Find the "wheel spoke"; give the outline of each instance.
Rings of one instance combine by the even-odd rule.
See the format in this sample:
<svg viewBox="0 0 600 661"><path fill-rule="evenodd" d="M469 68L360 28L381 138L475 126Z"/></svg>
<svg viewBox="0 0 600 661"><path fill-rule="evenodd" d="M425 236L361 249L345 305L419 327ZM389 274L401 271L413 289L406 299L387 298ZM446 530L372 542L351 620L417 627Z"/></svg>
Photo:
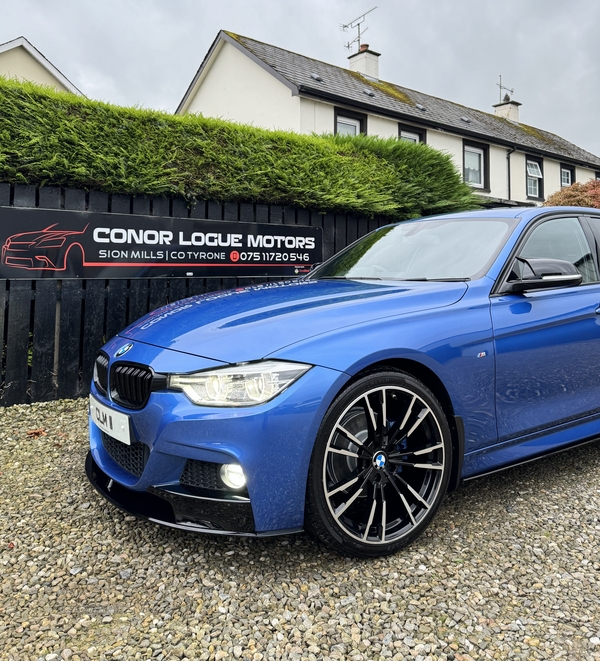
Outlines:
<svg viewBox="0 0 600 661"><path fill-rule="evenodd" d="M443 466L441 464L437 463L426 464L422 463L414 463L406 461L399 460L388 456L389 463L396 466L404 466L412 468L417 468L427 470L443 470Z"/></svg>
<svg viewBox="0 0 600 661"><path fill-rule="evenodd" d="M417 420L410 429L407 433L406 436L407 438L411 436L411 435L415 430L421 423L430 412L430 409L426 408L425 408L419 414L418 413Z"/></svg>
<svg viewBox="0 0 600 661"><path fill-rule="evenodd" d="M363 398L366 404L366 408L370 418L372 425L374 435L375 434L377 430L377 426L375 418L375 414L368 400L368 396L366 394Z"/></svg>
<svg viewBox="0 0 600 661"><path fill-rule="evenodd" d="M381 392L381 402L382 418L380 428L380 432L382 436L387 429L387 416L386 393L386 389L382 387Z"/></svg>
<svg viewBox="0 0 600 661"><path fill-rule="evenodd" d="M377 490L376 487L373 491L373 501L371 509L368 520L363 537L363 540L366 540L368 536L369 530L372 524L375 514L377 503L376 496Z"/></svg>
<svg viewBox="0 0 600 661"><path fill-rule="evenodd" d="M443 448L443 443L438 444L431 447L422 449L420 450L407 453L408 454L413 454L416 456L427 454L433 451L438 450Z"/></svg>
<svg viewBox="0 0 600 661"><path fill-rule="evenodd" d="M411 485L401 477L396 474L392 474L393 478L394 478L401 482L420 503L428 510L430 509L430 505Z"/></svg>
<svg viewBox="0 0 600 661"><path fill-rule="evenodd" d="M327 497L329 498L341 491L345 490L354 484L360 479L361 475L359 475L344 483L336 485L336 487L331 491L327 492Z"/></svg>
<svg viewBox="0 0 600 661"><path fill-rule="evenodd" d="M341 482L335 485L332 490L327 492L326 495L329 498L339 492L347 489L351 486L357 482L362 478L366 476L368 479L368 476L372 470L372 467L367 467L360 472L356 476L345 482Z"/></svg>
<svg viewBox="0 0 600 661"><path fill-rule="evenodd" d="M367 482L372 469L369 469L367 475L359 489L344 503L341 504L334 512L334 516L338 519L342 514L360 495L363 492Z"/></svg>
<svg viewBox="0 0 600 661"><path fill-rule="evenodd" d="M399 431L403 429L405 426L411 414L414 404L416 400L417 399L415 395L414 395L405 415L399 428Z"/></svg>
<svg viewBox="0 0 600 661"><path fill-rule="evenodd" d="M418 450L405 450L398 452L392 453L388 455L389 459L399 459L408 455L412 455L417 456L424 455L443 448L443 444L441 443L431 447L425 448Z"/></svg>
<svg viewBox="0 0 600 661"><path fill-rule="evenodd" d="M364 448L364 444L355 436L350 432L340 425L338 424L336 428L340 431L350 440L357 445Z"/></svg>
<svg viewBox="0 0 600 661"><path fill-rule="evenodd" d="M338 454L352 457L359 458L359 454L345 449L340 449L333 447L329 447L328 451Z"/></svg>
<svg viewBox="0 0 600 661"><path fill-rule="evenodd" d="M382 542L385 542L386 525L387 523L386 519L387 513L387 502L385 496L385 490L381 487L382 507L381 522L380 527L380 531L379 535Z"/></svg>
<svg viewBox="0 0 600 661"><path fill-rule="evenodd" d="M386 469L385 471L388 478L390 482L396 491L402 502L410 518L413 525L416 525L416 520L415 520L411 509L405 497L401 492L398 487L394 479L395 476Z"/></svg>

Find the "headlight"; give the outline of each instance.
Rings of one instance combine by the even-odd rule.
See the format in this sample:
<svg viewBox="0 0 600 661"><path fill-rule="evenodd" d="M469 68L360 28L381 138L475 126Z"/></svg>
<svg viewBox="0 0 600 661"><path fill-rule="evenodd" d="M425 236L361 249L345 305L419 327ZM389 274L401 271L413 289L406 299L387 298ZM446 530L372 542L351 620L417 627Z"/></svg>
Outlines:
<svg viewBox="0 0 600 661"><path fill-rule="evenodd" d="M192 402L199 405L223 407L238 407L258 405L271 400L312 367L310 365L270 360L241 365L191 374L174 374L169 376L168 384L169 388L183 391Z"/></svg>

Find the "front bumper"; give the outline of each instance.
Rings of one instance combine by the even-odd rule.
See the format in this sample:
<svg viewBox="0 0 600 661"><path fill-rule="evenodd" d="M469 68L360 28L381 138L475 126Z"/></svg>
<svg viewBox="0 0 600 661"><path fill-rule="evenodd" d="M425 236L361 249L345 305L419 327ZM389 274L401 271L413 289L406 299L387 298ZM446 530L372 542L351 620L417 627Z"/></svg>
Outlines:
<svg viewBox="0 0 600 661"><path fill-rule="evenodd" d="M250 536L267 536L274 533L256 533L250 499L236 500L229 498L211 498L194 495L177 486L166 488L149 487L145 492L134 491L114 481L96 464L89 451L85 463L86 474L96 490L115 506L142 519L183 530L219 534ZM301 528L285 530L278 530L275 534L284 534L300 532Z"/></svg>
<svg viewBox="0 0 600 661"><path fill-rule="evenodd" d="M90 419L90 451L86 464L86 471L93 486L106 498L118 507L139 517L176 528L220 534L265 535L298 532L303 528L306 484L310 459L320 423L333 398L348 377L343 373L315 366L275 399L263 405L245 408L210 408L193 405L183 393L165 390L153 391L142 410L128 410L103 394L92 384L91 393L100 402L129 417L133 442L129 447L113 439L112 448L99 428ZM189 479L189 468L213 468L216 475L221 464L240 463L247 480L247 490L237 493L229 491L220 484L215 488ZM135 342L126 358L153 367L157 372L178 371L177 353ZM207 360L179 354L187 370L211 367ZM124 340L116 337L105 350L112 357ZM111 359L111 366L119 360Z"/></svg>

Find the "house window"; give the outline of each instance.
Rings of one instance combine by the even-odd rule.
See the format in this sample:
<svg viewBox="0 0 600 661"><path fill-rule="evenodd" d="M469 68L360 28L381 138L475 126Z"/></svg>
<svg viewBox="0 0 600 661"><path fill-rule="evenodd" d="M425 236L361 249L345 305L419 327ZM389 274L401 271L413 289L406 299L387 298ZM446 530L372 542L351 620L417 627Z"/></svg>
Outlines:
<svg viewBox="0 0 600 661"><path fill-rule="evenodd" d="M575 175L574 168L566 165L561 165L561 187L566 187L570 186L574 183L575 179Z"/></svg>
<svg viewBox="0 0 600 661"><path fill-rule="evenodd" d="M360 134L360 121L350 118L339 116L337 119L336 133L342 135L352 135L354 136Z"/></svg>
<svg viewBox="0 0 600 661"><path fill-rule="evenodd" d="M419 143L420 142L420 138L418 134L406 131L400 131L400 139L408 141L415 143Z"/></svg>
<svg viewBox="0 0 600 661"><path fill-rule="evenodd" d="M335 108L335 133L338 135L346 135L355 136L361 133L366 133L366 115Z"/></svg>
<svg viewBox="0 0 600 661"><path fill-rule="evenodd" d="M526 164L526 182L527 196L533 198L543 198L543 184L542 161L541 159L535 159L531 157L527 157Z"/></svg>
<svg viewBox="0 0 600 661"><path fill-rule="evenodd" d="M463 147L463 171L464 181L475 188L485 189L488 188L487 181L487 149L485 146L465 143Z"/></svg>
<svg viewBox="0 0 600 661"><path fill-rule="evenodd" d="M426 138L425 140L426 135L425 130L409 125L398 124L398 135L399 139L409 141L415 143L426 143Z"/></svg>
<svg viewBox="0 0 600 661"><path fill-rule="evenodd" d="M600 180L600 171L596 171L595 174L595 179Z"/></svg>

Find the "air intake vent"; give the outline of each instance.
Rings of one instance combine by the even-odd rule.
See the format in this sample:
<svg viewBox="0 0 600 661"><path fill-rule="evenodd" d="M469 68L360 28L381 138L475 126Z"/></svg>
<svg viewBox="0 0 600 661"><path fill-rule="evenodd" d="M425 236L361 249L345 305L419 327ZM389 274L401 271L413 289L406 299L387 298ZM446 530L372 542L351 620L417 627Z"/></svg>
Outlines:
<svg viewBox="0 0 600 661"><path fill-rule="evenodd" d="M153 376L152 371L147 367L142 365L131 363L120 362L113 364L111 371L111 398L116 402L127 408L136 409L140 409L145 406L149 398L152 386L152 380Z"/></svg>
<svg viewBox="0 0 600 661"><path fill-rule="evenodd" d="M104 352L100 352L95 362L94 371L94 382L97 388L103 395L107 395L108 389L108 371L109 357Z"/></svg>
<svg viewBox="0 0 600 661"><path fill-rule="evenodd" d="M200 492L226 492L230 495L234 495L239 499L248 499L248 493L247 488L240 489L233 491L224 483L220 476L220 471L222 464L210 462L188 459L179 480L182 486L194 493L194 489L200 490Z"/></svg>
<svg viewBox="0 0 600 661"><path fill-rule="evenodd" d="M181 485L212 490L226 490L227 488L219 476L219 471L221 464L188 459L184 469L180 478Z"/></svg>
<svg viewBox="0 0 600 661"><path fill-rule="evenodd" d="M111 458L122 468L136 477L141 477L150 454L150 448L143 443L137 442L127 445L102 432L102 441L104 448Z"/></svg>

